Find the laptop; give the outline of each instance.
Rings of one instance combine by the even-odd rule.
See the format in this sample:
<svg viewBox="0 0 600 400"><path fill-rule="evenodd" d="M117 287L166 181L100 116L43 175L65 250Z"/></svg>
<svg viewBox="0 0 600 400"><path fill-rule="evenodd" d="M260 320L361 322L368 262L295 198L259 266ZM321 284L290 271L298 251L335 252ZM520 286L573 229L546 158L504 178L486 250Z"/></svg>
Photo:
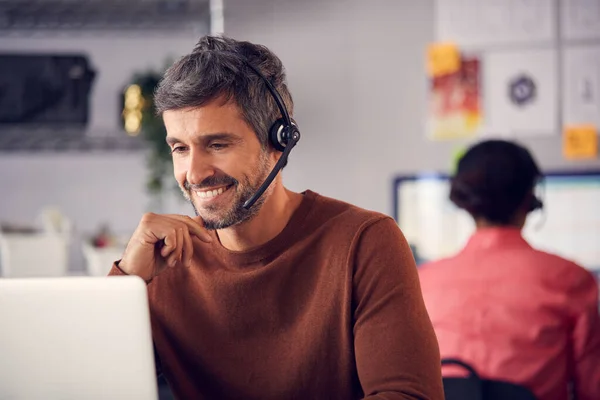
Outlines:
<svg viewBox="0 0 600 400"><path fill-rule="evenodd" d="M0 279L0 400L54 400L82 400L121 400L154 400L158 398L146 285L140 278L131 276L122 277L71 277L47 278Z"/></svg>

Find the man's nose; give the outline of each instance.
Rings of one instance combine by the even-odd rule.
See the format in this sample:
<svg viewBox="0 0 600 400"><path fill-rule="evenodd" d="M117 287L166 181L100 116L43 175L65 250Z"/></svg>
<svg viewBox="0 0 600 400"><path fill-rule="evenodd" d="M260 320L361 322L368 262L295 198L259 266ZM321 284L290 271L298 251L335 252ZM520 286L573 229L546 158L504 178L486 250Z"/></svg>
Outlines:
<svg viewBox="0 0 600 400"><path fill-rule="evenodd" d="M202 183L206 178L215 174L215 169L210 161L210 158L205 155L200 154L192 151L189 158L189 163L186 176L187 181L192 185L196 185Z"/></svg>

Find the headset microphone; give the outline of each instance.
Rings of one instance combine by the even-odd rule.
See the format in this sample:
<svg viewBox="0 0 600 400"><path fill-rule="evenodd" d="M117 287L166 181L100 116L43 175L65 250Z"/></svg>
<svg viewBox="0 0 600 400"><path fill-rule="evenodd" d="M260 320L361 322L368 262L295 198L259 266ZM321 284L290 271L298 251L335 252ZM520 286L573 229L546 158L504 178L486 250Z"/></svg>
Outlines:
<svg viewBox="0 0 600 400"><path fill-rule="evenodd" d="M254 195L244 203L243 208L248 209L261 197L264 192L272 182L278 173L285 164L289 154L299 139L299 133L296 133L296 138L289 141L283 153L276 164L273 169Z"/></svg>
<svg viewBox="0 0 600 400"><path fill-rule="evenodd" d="M272 146L279 151L283 152L273 169L259 188L243 205L244 209L248 209L254 205L257 200L261 197L285 164L290 153L300 139L301 135L297 126L291 119L283 101L280 95L276 89L271 83L258 69L248 62L246 63L264 82L272 96L281 114L282 118L278 119L271 127L269 131L269 140Z"/></svg>

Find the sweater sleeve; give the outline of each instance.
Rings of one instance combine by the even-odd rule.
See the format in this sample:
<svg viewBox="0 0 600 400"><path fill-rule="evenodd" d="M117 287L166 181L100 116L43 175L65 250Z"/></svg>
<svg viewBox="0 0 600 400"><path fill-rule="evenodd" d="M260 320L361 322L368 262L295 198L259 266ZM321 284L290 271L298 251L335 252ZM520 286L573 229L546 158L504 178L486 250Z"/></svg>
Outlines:
<svg viewBox="0 0 600 400"><path fill-rule="evenodd" d="M120 260L118 261L114 262L108 274L108 276L126 276L127 274L123 271L120 269L118 265Z"/></svg>
<svg viewBox="0 0 600 400"><path fill-rule="evenodd" d="M119 266L119 264L121 260L117 260L119 261L114 262L108 274L108 276L127 276L128 274L122 270ZM150 278L149 280L145 280L145 284L150 284L153 280L155 278Z"/></svg>
<svg viewBox="0 0 600 400"><path fill-rule="evenodd" d="M162 373L162 364L155 344L153 342L153 350L155 365L155 372L157 377L161 377ZM119 266L120 260L113 263L112 267L107 276L128 276Z"/></svg>
<svg viewBox="0 0 600 400"><path fill-rule="evenodd" d="M407 399L440 400L444 399L441 374L440 355L436 337L422 298L415 262L407 242L393 219L385 217L368 224L357 239L353 281L354 344L358 375L366 399Z"/></svg>

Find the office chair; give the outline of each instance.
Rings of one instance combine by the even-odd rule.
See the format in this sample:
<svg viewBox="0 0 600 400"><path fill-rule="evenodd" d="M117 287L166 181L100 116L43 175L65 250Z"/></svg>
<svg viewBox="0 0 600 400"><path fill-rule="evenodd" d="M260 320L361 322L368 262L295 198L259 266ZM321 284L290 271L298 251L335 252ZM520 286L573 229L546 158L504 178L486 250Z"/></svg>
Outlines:
<svg viewBox="0 0 600 400"><path fill-rule="evenodd" d="M536 398L530 390L520 385L502 381L486 379L481 379L473 367L460 360L451 358L442 359L442 366L447 365L456 365L462 367L470 373L467 377L443 377L443 383L445 396L446 400L536 400Z"/></svg>

